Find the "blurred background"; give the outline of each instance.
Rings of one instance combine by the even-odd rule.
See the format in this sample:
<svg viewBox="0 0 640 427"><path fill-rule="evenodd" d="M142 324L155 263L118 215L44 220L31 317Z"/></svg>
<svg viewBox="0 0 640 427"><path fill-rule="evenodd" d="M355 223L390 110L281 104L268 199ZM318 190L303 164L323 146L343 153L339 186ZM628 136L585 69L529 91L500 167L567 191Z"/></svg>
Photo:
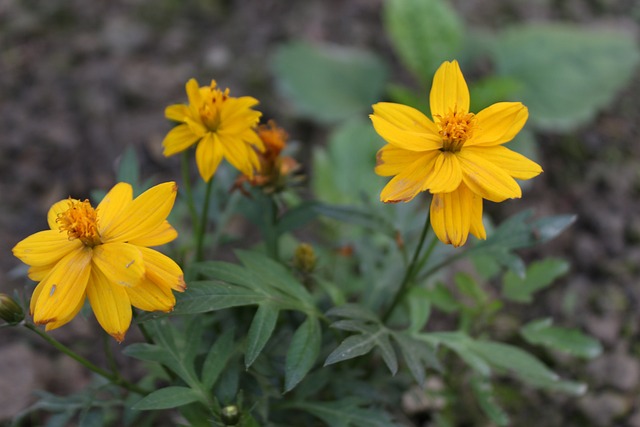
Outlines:
<svg viewBox="0 0 640 427"><path fill-rule="evenodd" d="M432 66L409 56L399 25L382 0L318 0L296 1L256 0L135 0L121 1L2 0L0 8L0 292L31 294L18 260L11 256L11 248L21 239L46 227L46 212L52 203L66 197L86 198L92 189L109 189L115 182L115 171L122 153L131 145L140 159L143 178L158 181L179 177L179 158L163 158L161 142L171 125L164 117L164 107L185 100L184 83L194 76L202 85L214 78L234 96L250 95L259 99L264 119L275 119L297 141L307 174L313 174L313 150L324 145L337 120L330 111L366 117L369 111L342 111L338 100L313 118L287 74L295 65L297 50L329 44L374 55L383 76L371 83L385 87L387 97L409 103L411 96L427 99ZM525 102L532 112L528 141L522 148L535 156L546 172L529 185L524 199L486 208L496 222L528 207L535 207L536 215L576 213L579 220L557 240L524 255L528 259L552 255L565 258L572 264L568 275L522 310L522 318L553 316L558 324L580 328L599 339L605 348L602 356L585 362L552 357L547 361L555 370L586 382L590 390L580 398L529 391L508 406L515 425L640 427L640 107L640 71L637 66L640 14L640 4L635 0L458 0L450 2L454 22L435 36L443 59L461 58L466 79L479 82L471 94L488 104L505 93ZM88 374L70 360L20 331L0 329L0 424L33 402L35 389L64 394L79 390L89 381ZM92 355L94 318L78 318L55 334L83 354ZM566 35L562 27L542 44L536 37L555 31L521 29L556 22L579 31ZM568 87L577 94L550 104L536 97L557 87ZM572 61L573 69L562 68L565 60ZM542 64L542 69L527 68L529 63ZM422 25L419 17L406 25ZM532 81L524 90L518 81ZM310 107L323 107L321 99Z"/></svg>

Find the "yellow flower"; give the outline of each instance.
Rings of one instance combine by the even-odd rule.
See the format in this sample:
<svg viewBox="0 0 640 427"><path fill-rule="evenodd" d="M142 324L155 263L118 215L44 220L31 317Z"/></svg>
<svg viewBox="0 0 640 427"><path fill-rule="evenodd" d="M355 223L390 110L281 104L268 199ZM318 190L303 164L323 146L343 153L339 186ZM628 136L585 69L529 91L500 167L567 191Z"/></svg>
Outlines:
<svg viewBox="0 0 640 427"><path fill-rule="evenodd" d="M501 145L512 140L524 125L528 117L528 109L520 102L505 102L497 103L475 114L469 112L470 98L468 88L456 60L442 63L435 75L430 95L430 107L434 122L417 110L401 104L379 103L373 106L374 114L370 115L376 131L389 143L378 151L376 173L382 176L394 176L381 192L381 202L408 202L421 192L428 191L433 194L430 212L432 226L438 238L444 243L460 246L466 242L469 232L480 239L487 239L482 220L482 199L497 202L521 197L521 190L515 179L531 179L543 171L537 163Z"/></svg>
<svg viewBox="0 0 640 427"><path fill-rule="evenodd" d="M38 232L19 242L13 249L13 254L30 267L28 276L39 283L32 294L30 310L36 324L45 324L47 330L58 328L74 318L88 297L94 313L101 326L119 342L123 340L132 318L131 305L146 311L171 311L175 304L175 297L171 290L182 291L186 288L182 270L172 259L148 247L167 243L177 238L177 232L166 220L174 204L178 187L173 181L154 186L133 200L131 185L122 182L113 187L96 208L92 207L88 200L82 201L70 198L55 203L48 212L49 230Z"/></svg>
<svg viewBox="0 0 640 427"><path fill-rule="evenodd" d="M177 104L167 107L165 111L166 118L181 123L169 132L163 141L164 153L167 157L183 151L197 143L196 154L196 161L200 174L204 181L208 182L216 171L223 157L246 176L253 177L254 171L259 169L260 163L255 150L264 151L264 145L253 129L258 123L261 113L250 108L258 104L256 98L248 97L233 98L229 96L229 90L222 91L216 88L216 82L212 81L210 86L199 87L195 79L191 79L185 84L190 105Z"/></svg>

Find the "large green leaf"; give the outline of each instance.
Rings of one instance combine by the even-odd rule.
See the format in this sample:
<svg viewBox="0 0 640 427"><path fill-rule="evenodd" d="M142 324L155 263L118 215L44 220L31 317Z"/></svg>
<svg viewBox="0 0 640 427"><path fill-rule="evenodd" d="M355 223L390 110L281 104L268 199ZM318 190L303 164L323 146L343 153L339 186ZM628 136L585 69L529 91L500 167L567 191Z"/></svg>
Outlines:
<svg viewBox="0 0 640 427"><path fill-rule="evenodd" d="M385 2L384 16L385 28L391 39L397 53L405 64L418 78L422 82L427 82L431 80L434 72L442 61L454 59L460 52L463 38L463 25L455 11L446 0L389 0Z"/></svg>
<svg viewBox="0 0 640 427"><path fill-rule="evenodd" d="M521 84L518 100L523 101L530 111L530 122L540 129L559 131L572 130L593 118L597 111L607 106L618 92L627 85L640 56L633 34L615 29L600 29L582 27L566 24L534 24L514 27L498 36L494 45L494 56L497 74L516 78Z"/></svg>
<svg viewBox="0 0 640 427"><path fill-rule="evenodd" d="M204 388L208 390L214 385L236 349L233 340L233 330L227 330L219 337L212 346L205 359L202 368L202 373L201 377Z"/></svg>
<svg viewBox="0 0 640 427"><path fill-rule="evenodd" d="M292 101L298 113L313 120L324 122L336 122L369 109L372 104L381 98L387 76L386 66L377 56L359 49L325 45L315 45L304 42L293 42L279 47L274 57L272 68L280 88Z"/></svg>
<svg viewBox="0 0 640 427"><path fill-rule="evenodd" d="M202 281L200 282L190 282L188 291L177 295L177 302L173 314L192 314L219 310L232 307L258 304L267 298L264 294L260 294L253 290L219 281Z"/></svg>
<svg viewBox="0 0 640 427"><path fill-rule="evenodd" d="M245 354L245 367L248 368L251 366L262 350L271 336L275 328L280 310L275 306L269 303L265 303L259 305L248 332L247 337L247 344Z"/></svg>
<svg viewBox="0 0 640 427"><path fill-rule="evenodd" d="M498 426L505 426L509 425L509 418L502 408L496 403L491 384L488 379L476 375L471 382L471 388L480 406L485 414Z"/></svg>
<svg viewBox="0 0 640 427"><path fill-rule="evenodd" d="M591 337L585 335L577 330L552 326L552 319L542 319L536 321L530 322L521 329L521 334L529 343L543 345L549 348L569 353L579 357L590 359L599 356L602 352L602 347L599 341Z"/></svg>
<svg viewBox="0 0 640 427"><path fill-rule="evenodd" d="M346 427L350 426L365 427L399 427L399 424L395 423L387 413L382 410L374 408L364 408L359 398L350 397L346 397L337 401L322 402L307 400L294 402L288 405L305 411L323 420L328 426L335 427Z"/></svg>
<svg viewBox="0 0 640 427"><path fill-rule="evenodd" d="M154 391L142 399L134 405L133 409L142 410L153 410L173 408L188 404L200 400L200 396L197 392L190 388L178 386L172 386Z"/></svg>
<svg viewBox="0 0 640 427"><path fill-rule="evenodd" d="M292 390L307 374L311 369L317 360L320 350L322 337L320 324L317 318L309 316L297 329L292 338L289 349L287 353L285 365L285 392Z"/></svg>

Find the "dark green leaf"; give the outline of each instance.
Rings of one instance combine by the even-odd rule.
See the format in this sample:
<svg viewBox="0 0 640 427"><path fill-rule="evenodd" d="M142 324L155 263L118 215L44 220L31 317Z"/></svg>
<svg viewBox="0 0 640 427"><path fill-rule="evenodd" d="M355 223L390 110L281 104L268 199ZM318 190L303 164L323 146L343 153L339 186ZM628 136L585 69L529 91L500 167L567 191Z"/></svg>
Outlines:
<svg viewBox="0 0 640 427"><path fill-rule="evenodd" d="M569 353L579 357L590 359L599 356L602 352L602 347L599 341L591 337L585 335L579 331L574 329L569 329L552 326L552 319L543 319L528 323L521 330L521 334L529 343L541 345L557 350Z"/></svg>
<svg viewBox="0 0 640 427"><path fill-rule="evenodd" d="M271 336L275 328L280 310L269 303L259 305L248 332L247 339L247 344L245 354L245 366L247 369L251 366L262 350Z"/></svg>
<svg viewBox="0 0 640 427"><path fill-rule="evenodd" d="M292 101L298 113L310 119L325 122L335 122L369 109L370 105L381 98L387 76L386 65L376 56L363 50L325 45L315 45L304 42L293 42L279 47L275 55L272 67L280 88Z"/></svg>
<svg viewBox="0 0 640 427"><path fill-rule="evenodd" d="M172 386L154 391L142 399L133 406L133 409L140 410L152 410L173 408L188 404L200 400L200 396L197 392L190 388L178 386Z"/></svg>
<svg viewBox="0 0 640 427"><path fill-rule="evenodd" d="M363 427L399 427L386 412L373 408L362 408L357 398L347 397L337 401L329 402L299 401L290 405L296 408L301 409L323 420L328 426L335 427L346 427L350 426Z"/></svg>
<svg viewBox="0 0 640 427"><path fill-rule="evenodd" d="M397 53L405 64L418 78L422 82L429 82L432 78L434 72L441 62L455 58L461 49L463 34L463 25L455 11L446 1L438 0L390 0L385 2L384 15L385 28L391 39Z"/></svg>
<svg viewBox="0 0 640 427"><path fill-rule="evenodd" d="M267 298L264 294L260 294L250 289L218 281L203 281L199 282L190 282L188 292L177 294L177 303L173 314L192 314L219 310L232 307L258 304Z"/></svg>
<svg viewBox="0 0 640 427"><path fill-rule="evenodd" d="M617 93L627 85L640 57L634 34L617 29L598 29L565 24L531 24L514 27L500 35L494 42L494 55L497 74L515 78L522 83L519 97L529 109L531 122L540 129L558 131L571 130L593 118L596 112L609 104Z"/></svg>
<svg viewBox="0 0 640 427"><path fill-rule="evenodd" d="M233 340L233 330L227 330L215 341L206 357L202 367L202 373L201 378L205 389L211 389L218 379L220 374L227 364L236 349Z"/></svg>
<svg viewBox="0 0 640 427"><path fill-rule="evenodd" d="M566 274L569 269L568 263L564 260L552 258L548 258L544 260L532 263L527 269L526 276L524 279L511 272L504 273L503 282L503 293L505 297L511 300L519 302L531 302L534 293L549 286L558 278Z"/></svg>
<svg viewBox="0 0 640 427"><path fill-rule="evenodd" d="M371 351L376 344L378 337L377 335L385 333L383 331L379 331L374 335L365 334L351 335L344 340L326 359L324 365L325 366L345 360L364 355Z"/></svg>
<svg viewBox="0 0 640 427"><path fill-rule="evenodd" d="M341 317L353 319L359 319L379 323L379 319L377 315L367 308L357 304L344 304L344 305L332 308L326 312L326 315L329 316Z"/></svg>
<svg viewBox="0 0 640 427"><path fill-rule="evenodd" d="M425 379L425 367L430 367L441 372L442 367L437 357L435 348L424 342L415 339L401 332L396 332L391 335L398 344L400 351L407 366L418 383L423 386Z"/></svg>
<svg viewBox="0 0 640 427"><path fill-rule="evenodd" d="M285 367L285 392L292 390L307 374L313 366L319 355L322 336L320 324L317 318L310 316L301 324L293 335L289 349L287 353Z"/></svg>
<svg viewBox="0 0 640 427"><path fill-rule="evenodd" d="M398 368L398 362L396 353L389 339L388 334L380 334L377 340L376 344L381 354L384 361L392 375L396 375Z"/></svg>
<svg viewBox="0 0 640 427"><path fill-rule="evenodd" d="M283 234L287 232L295 230L302 227L312 221L319 215L315 208L317 204L314 202L304 202L284 213L278 220L277 229L278 227L278 234Z"/></svg>

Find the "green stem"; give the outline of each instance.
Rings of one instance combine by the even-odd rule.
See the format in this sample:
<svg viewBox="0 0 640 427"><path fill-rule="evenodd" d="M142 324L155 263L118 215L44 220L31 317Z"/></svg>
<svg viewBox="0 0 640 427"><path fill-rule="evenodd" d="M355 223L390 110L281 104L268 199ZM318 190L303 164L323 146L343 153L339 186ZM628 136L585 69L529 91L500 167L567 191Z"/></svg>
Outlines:
<svg viewBox="0 0 640 427"><path fill-rule="evenodd" d="M427 235L430 228L430 218L429 211L427 211L426 219L420 236L419 241L410 263L408 266L402 281L390 305L389 305L382 318L383 321L387 321L393 311L403 298L409 289L413 279L419 270L418 265L422 265L427 260L423 258L420 263L417 262L421 251L426 240ZM425 254L426 256L430 255L436 243L432 243L430 247Z"/></svg>
<svg viewBox="0 0 640 427"><path fill-rule="evenodd" d="M197 213L195 208L193 196L189 171L189 150L185 150L181 159L181 164L182 180L185 194L186 198L186 202L191 218L194 229L194 231L197 223Z"/></svg>
<svg viewBox="0 0 640 427"><path fill-rule="evenodd" d="M238 204L240 200L242 195L238 190L232 193L217 221L215 230L212 234L211 243L211 248L217 248L228 223L232 216L235 210L236 205Z"/></svg>
<svg viewBox="0 0 640 427"><path fill-rule="evenodd" d="M266 239L267 251L270 257L279 262L279 244L278 221L278 205L273 194L268 197L269 208L267 211L269 216L267 219L267 234Z"/></svg>
<svg viewBox="0 0 640 427"><path fill-rule="evenodd" d="M213 179L212 177L206 184L205 196L203 204L202 211L198 228L198 233L196 237L196 257L195 261L198 262L203 260L204 242L204 238L206 230L206 226L208 221L208 215Z"/></svg>
<svg viewBox="0 0 640 427"><path fill-rule="evenodd" d="M113 373L110 373L95 365L49 335L43 332L33 325L29 323L24 323L24 326L34 332L54 347L75 360L90 370L108 380L112 383L133 392L144 396L149 394L150 392L134 384L129 382L118 375Z"/></svg>

